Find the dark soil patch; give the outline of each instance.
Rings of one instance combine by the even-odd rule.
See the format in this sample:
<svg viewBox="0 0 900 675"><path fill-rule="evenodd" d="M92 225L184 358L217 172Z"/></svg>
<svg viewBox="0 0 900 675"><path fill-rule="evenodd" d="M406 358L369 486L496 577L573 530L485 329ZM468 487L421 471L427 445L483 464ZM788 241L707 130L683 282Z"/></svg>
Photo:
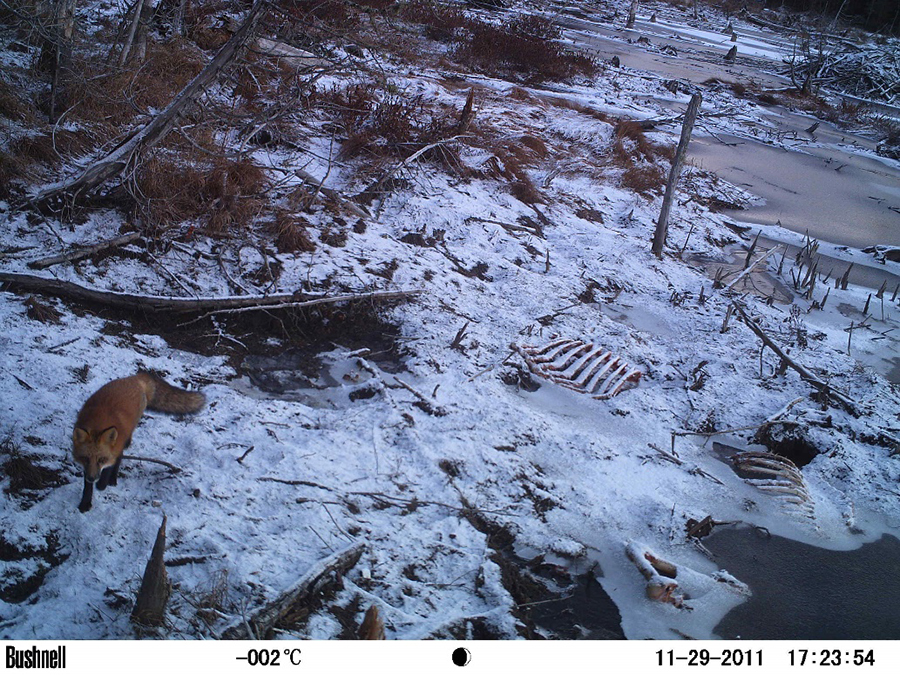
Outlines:
<svg viewBox="0 0 900 675"><path fill-rule="evenodd" d="M42 499L45 491L66 484L62 471L44 466L38 463L36 456L24 452L11 438L7 437L0 444L0 451L3 463L0 469L0 474L9 479L9 483L4 489L4 493L16 497L25 510Z"/></svg>
<svg viewBox="0 0 900 675"><path fill-rule="evenodd" d="M774 424L763 426L754 438L755 442L762 444L771 452L791 460L800 469L811 462L821 451L807 436L808 429L800 425L789 425Z"/></svg>
<svg viewBox="0 0 900 675"><path fill-rule="evenodd" d="M61 554L58 536L54 531L45 536L44 546L37 548L12 542L4 534L0 534L0 561L11 563L27 563L22 565L10 565L0 580L0 600L14 604L23 602L38 590L49 572L68 558L68 554Z"/></svg>
<svg viewBox="0 0 900 675"><path fill-rule="evenodd" d="M404 355L395 340L399 332L398 328L384 319L380 312L386 303L375 304L362 300L300 309L267 309L263 311L224 313L215 316L215 325L210 317L197 319L191 314L140 313L72 303L68 305L76 315L92 314L108 320L101 332L107 335L120 335L126 338L135 333L159 335L173 348L206 356L225 356L230 364L238 373L242 373L245 358L250 355L269 357L291 352L296 365L303 373L313 376L320 370L319 354L333 350L338 345L354 350L366 347L371 350L370 359L389 372L398 372L400 359Z"/></svg>

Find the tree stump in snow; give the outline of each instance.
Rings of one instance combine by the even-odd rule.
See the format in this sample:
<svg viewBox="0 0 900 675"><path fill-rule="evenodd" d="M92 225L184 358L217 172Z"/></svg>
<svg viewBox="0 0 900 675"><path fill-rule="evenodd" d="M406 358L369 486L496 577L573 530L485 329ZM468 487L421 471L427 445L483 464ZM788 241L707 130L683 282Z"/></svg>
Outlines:
<svg viewBox="0 0 900 675"><path fill-rule="evenodd" d="M165 549L166 529L167 518L163 516L162 523L158 531L151 555L145 569L141 585L131 617L131 621L146 626L161 626L164 622L165 607L171 590L171 585L168 579L163 558Z"/></svg>

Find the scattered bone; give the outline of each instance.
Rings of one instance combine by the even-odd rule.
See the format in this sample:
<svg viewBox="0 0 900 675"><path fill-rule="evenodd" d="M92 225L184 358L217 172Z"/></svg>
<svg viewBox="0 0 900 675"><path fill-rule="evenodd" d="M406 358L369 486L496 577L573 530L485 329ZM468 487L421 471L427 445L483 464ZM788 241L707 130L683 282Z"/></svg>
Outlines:
<svg viewBox="0 0 900 675"><path fill-rule="evenodd" d="M742 471L760 476L759 478L745 478L745 481L761 490L777 497L784 506L785 510L815 522L814 502L808 491L802 474L795 464L786 458L767 452L747 451L738 453L731 458L736 468Z"/></svg>
<svg viewBox="0 0 900 675"><path fill-rule="evenodd" d="M677 569L675 565L656 556L645 547L634 542L629 542L626 547L626 554L647 580L646 594L649 599L673 605L680 609L683 605L684 597L682 593L678 592L679 586L673 579L677 576Z"/></svg>

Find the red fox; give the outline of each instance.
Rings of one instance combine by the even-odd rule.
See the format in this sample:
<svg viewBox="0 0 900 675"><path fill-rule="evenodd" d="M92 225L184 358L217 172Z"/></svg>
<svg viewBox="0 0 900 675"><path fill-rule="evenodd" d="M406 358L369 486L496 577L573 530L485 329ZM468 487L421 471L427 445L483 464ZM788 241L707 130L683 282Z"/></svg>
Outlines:
<svg viewBox="0 0 900 675"><path fill-rule="evenodd" d="M73 433L73 453L75 461L82 465L84 470L84 489L79 510L85 512L91 509L94 482L101 491L109 485L116 485L119 468L124 450L130 443L132 435L145 409L180 414L198 412L205 404L205 396L201 393L182 390L149 373L142 372L132 376L111 381L99 389L85 402L78 415Z"/></svg>

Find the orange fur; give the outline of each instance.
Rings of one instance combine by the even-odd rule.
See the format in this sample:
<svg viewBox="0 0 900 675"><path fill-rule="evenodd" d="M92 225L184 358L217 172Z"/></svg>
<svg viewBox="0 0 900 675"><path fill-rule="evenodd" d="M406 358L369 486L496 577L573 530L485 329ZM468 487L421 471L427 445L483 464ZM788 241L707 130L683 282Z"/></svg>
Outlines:
<svg viewBox="0 0 900 675"><path fill-rule="evenodd" d="M132 376L111 381L102 387L86 401L78 415L73 433L73 454L75 459L84 469L86 487L100 479L102 471L109 468L112 472L109 484L115 484L119 462L143 413L146 408L172 413L193 413L199 411L205 403L205 397L197 392L190 392L174 387L158 377L147 373L140 373ZM90 508L90 496L82 499L82 511ZM100 490L107 485L101 481Z"/></svg>

